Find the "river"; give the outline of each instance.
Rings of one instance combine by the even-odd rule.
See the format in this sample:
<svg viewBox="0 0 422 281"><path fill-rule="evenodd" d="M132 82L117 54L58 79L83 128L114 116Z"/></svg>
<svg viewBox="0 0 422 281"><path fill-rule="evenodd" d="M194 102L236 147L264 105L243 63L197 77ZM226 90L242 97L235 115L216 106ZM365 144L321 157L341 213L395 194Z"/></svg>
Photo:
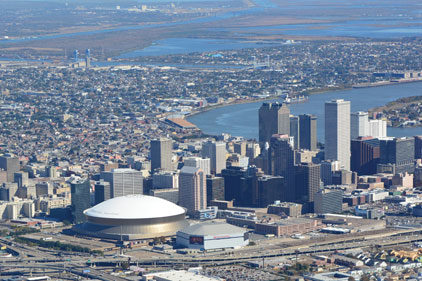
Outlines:
<svg viewBox="0 0 422 281"><path fill-rule="evenodd" d="M313 114L317 116L317 131L318 141L324 142L324 102L334 99L343 99L351 101L351 111L366 111L371 108L382 105L399 98L418 95L422 95L422 82L407 83L376 87L345 90L324 93L311 95L308 102L299 104L290 105L291 113L295 115L304 114ZM254 103L236 104L218 108L194 115L188 118L188 120L198 126L204 133L217 135L223 133L228 133L234 136L242 136L249 139L258 139L258 110L263 102L252 102ZM388 135L396 137L422 135L422 127L418 128L388 128Z"/></svg>

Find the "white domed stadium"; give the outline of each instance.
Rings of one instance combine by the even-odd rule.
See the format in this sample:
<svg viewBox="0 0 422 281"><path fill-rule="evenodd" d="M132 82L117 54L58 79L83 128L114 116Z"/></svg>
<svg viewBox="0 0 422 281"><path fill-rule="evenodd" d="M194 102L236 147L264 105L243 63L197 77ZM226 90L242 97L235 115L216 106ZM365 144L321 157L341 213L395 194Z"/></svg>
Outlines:
<svg viewBox="0 0 422 281"><path fill-rule="evenodd" d="M178 230L182 229L188 225L185 219L186 211L185 209L169 201L157 197L142 195L129 195L110 199L84 211L88 222L77 225L73 228L76 233L104 238L120 240L128 240L149 239L157 237L170 236L175 235Z"/></svg>

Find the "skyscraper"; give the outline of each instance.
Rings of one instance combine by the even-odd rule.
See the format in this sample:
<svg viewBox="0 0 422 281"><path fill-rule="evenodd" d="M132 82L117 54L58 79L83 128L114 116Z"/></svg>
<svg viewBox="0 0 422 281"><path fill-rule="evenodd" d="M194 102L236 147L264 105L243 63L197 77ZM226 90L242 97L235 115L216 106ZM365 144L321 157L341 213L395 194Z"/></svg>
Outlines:
<svg viewBox="0 0 422 281"><path fill-rule="evenodd" d="M101 179L102 179L110 184L110 198L134 194L144 194L143 187L143 180L142 173L136 170L130 169L114 169L110 172L101 172Z"/></svg>
<svg viewBox="0 0 422 281"><path fill-rule="evenodd" d="M365 136L369 136L369 130L368 113L359 111L360 112L351 113L351 138L352 140L357 138L360 136L364 137Z"/></svg>
<svg viewBox="0 0 422 281"><path fill-rule="evenodd" d="M101 180L95 183L95 204L98 204L109 199L111 199L111 190L110 183L102 180Z"/></svg>
<svg viewBox="0 0 422 281"><path fill-rule="evenodd" d="M291 115L290 118L290 131L289 135L294 138L294 148L296 149L300 149L300 127L299 118L300 117Z"/></svg>
<svg viewBox="0 0 422 281"><path fill-rule="evenodd" d="M208 176L206 179L207 195L207 206L213 200L225 200L225 196L224 179L223 177Z"/></svg>
<svg viewBox="0 0 422 281"><path fill-rule="evenodd" d="M415 159L421 159L422 157L422 136L417 136L413 137L415 138Z"/></svg>
<svg viewBox="0 0 422 281"><path fill-rule="evenodd" d="M401 138L388 138L380 139L380 160L378 165L377 172L388 172L393 174L406 172L411 173L414 171L414 163L415 141L413 137L405 137Z"/></svg>
<svg viewBox="0 0 422 281"><path fill-rule="evenodd" d="M299 140L300 144L299 145L301 149L314 150L318 149L317 148L317 117L309 114L299 115L299 132L300 130Z"/></svg>
<svg viewBox="0 0 422 281"><path fill-rule="evenodd" d="M330 160L339 160L344 169L350 170L350 154L351 156L350 147L350 102L341 99L337 100L333 100L325 103L325 159Z"/></svg>
<svg viewBox="0 0 422 281"><path fill-rule="evenodd" d="M71 193L71 206L72 212L73 222L77 224L82 223L86 221L86 217L82 212L90 207L90 183L89 179L84 179L77 177L70 179Z"/></svg>
<svg viewBox="0 0 422 281"><path fill-rule="evenodd" d="M320 185L320 165L311 163L301 163L295 167L295 201L300 203L305 204L314 202L314 198L315 194L319 191ZM313 204L308 204L307 212L311 212L313 208Z"/></svg>
<svg viewBox="0 0 422 281"><path fill-rule="evenodd" d="M294 150L292 143L292 138L287 135L273 135L271 138L268 155L268 159L269 173L274 176L282 176L285 180L286 185L289 192L288 196L288 201L294 200L294 182L295 178L294 173L294 167L295 163Z"/></svg>
<svg viewBox="0 0 422 281"><path fill-rule="evenodd" d="M387 122L384 120L369 120L368 127L369 132L369 136L371 136L375 138L383 138L387 136Z"/></svg>
<svg viewBox="0 0 422 281"><path fill-rule="evenodd" d="M173 170L172 161L172 154L173 144L171 139L163 138L159 138L161 139L151 140L151 148L150 152L151 156L151 171L153 171L157 169L167 170L168 171Z"/></svg>
<svg viewBox="0 0 422 281"><path fill-rule="evenodd" d="M199 168L195 167L184 166L181 170L179 176L179 205L186 208L189 215L194 215L196 211L207 208L207 200L206 196L207 192L206 187L206 176L204 172Z"/></svg>
<svg viewBox="0 0 422 281"><path fill-rule="evenodd" d="M369 175L377 173L377 165L379 160L380 154L380 147L379 140L371 137L359 137L352 140L351 143L351 170L358 173L358 175Z"/></svg>
<svg viewBox="0 0 422 281"><path fill-rule="evenodd" d="M5 156L0 156L0 169L2 169L6 171L7 173L7 181L9 182L13 182L14 178L14 173L19 171L20 169L19 158L10 156L11 155L3 155Z"/></svg>
<svg viewBox="0 0 422 281"><path fill-rule="evenodd" d="M192 157L188 157L183 160L185 166L194 167L196 167L202 169L206 175L212 174L211 173L211 162L209 158Z"/></svg>
<svg viewBox="0 0 422 281"><path fill-rule="evenodd" d="M286 104L276 103L263 103L259 110L259 141L262 147L266 142L269 142L272 135L275 134L290 134L290 110Z"/></svg>
<svg viewBox="0 0 422 281"><path fill-rule="evenodd" d="M226 145L224 142L220 142L208 141L203 143L201 152L202 158L210 158L211 169L211 173L216 174L220 174L222 169L226 169L226 153L227 155Z"/></svg>

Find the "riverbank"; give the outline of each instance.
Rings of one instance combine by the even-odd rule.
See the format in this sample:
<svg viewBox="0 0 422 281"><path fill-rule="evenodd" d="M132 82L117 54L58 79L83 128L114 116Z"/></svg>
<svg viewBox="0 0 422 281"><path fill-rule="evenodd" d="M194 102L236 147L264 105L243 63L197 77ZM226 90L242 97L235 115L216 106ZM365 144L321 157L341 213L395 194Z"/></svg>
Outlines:
<svg viewBox="0 0 422 281"><path fill-rule="evenodd" d="M384 86L395 85L402 83L413 83L422 82L422 79L409 79L401 81L399 80L391 81L385 81L363 84L357 84L350 87L325 87L318 89L312 90L307 93L310 95L322 94L329 93L333 93L346 90L359 89L378 87ZM252 103L258 102L262 102L279 99L281 97L278 95L274 95L263 98L256 98L244 100L235 100L228 102L224 102L220 104L212 105L203 107L200 109L192 112L186 115L186 118L189 118L198 114L206 112L215 109L232 105Z"/></svg>
<svg viewBox="0 0 422 281"><path fill-rule="evenodd" d="M325 120L324 108L325 101L336 99L344 99L351 102L351 112L366 111L371 108L379 106L399 98L413 96L417 93L422 92L422 83L396 83L387 86L360 88L331 91L327 91L323 93L310 95L308 102L289 105L290 109L292 115L311 114L317 116L317 133L318 141L324 142ZM277 99L277 96L269 96L264 99L259 99L254 102L252 100L237 102L239 104L227 103L218 105L198 113L186 119L194 124L203 132L210 135L219 135L223 133L227 133L236 136L242 136L247 139L258 139L258 112L263 100ZM419 135L421 134L420 128L396 128L388 127L388 136L397 137Z"/></svg>

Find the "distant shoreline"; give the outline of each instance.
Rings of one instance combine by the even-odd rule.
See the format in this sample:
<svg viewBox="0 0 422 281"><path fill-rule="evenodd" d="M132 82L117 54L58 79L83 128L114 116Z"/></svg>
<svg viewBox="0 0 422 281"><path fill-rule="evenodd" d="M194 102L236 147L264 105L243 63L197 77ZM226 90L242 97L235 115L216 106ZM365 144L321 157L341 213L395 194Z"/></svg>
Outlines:
<svg viewBox="0 0 422 281"><path fill-rule="evenodd" d="M316 89L310 92L309 95L322 94L330 92L335 92L339 91L356 89L365 88L379 87L384 86L396 85L404 83L413 83L422 82L422 79L408 79L410 80L384 81L371 83L359 84L354 85L350 87L324 88ZM218 104L216 105L212 105L204 107L199 110L194 111L186 115L185 119L187 119L198 114L204 113L211 110L232 105L252 103L262 101L262 102L279 98L281 96L275 95L264 98L258 98L242 100L236 100L225 103Z"/></svg>

